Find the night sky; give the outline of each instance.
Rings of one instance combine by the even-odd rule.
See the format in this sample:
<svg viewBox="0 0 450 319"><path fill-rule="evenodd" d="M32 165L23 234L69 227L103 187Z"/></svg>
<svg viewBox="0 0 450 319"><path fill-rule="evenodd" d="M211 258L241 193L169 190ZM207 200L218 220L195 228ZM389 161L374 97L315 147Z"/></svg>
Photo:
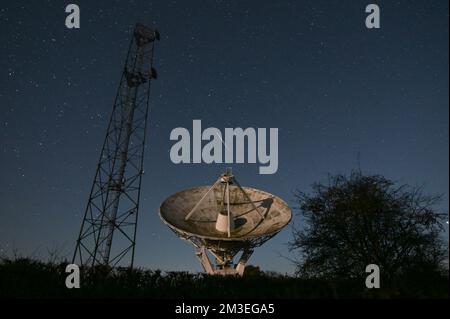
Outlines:
<svg viewBox="0 0 450 319"><path fill-rule="evenodd" d="M258 164L234 164L233 170L242 185L256 187L276 194L294 206L292 193L296 188L307 192L313 182L325 180L328 173L348 173L359 164L364 173L378 173L402 183L424 185L426 192L443 194L442 211L448 214L449 180L448 1L375 1L381 8L381 30L365 28L365 6L374 1L162 1L74 1L81 9L81 29L66 29L65 24L67 1L3 1L0 13L0 178L0 248L2 253L47 258L49 249L58 248L61 256L71 258L125 59L132 29L136 22L157 27L162 35L154 56L159 77L152 85L149 120L135 264L152 269L201 271L192 246L176 237L160 220L157 212L161 202L171 194L184 188L210 184L229 164L194 164L174 165L168 154L174 142L169 140L170 131L177 126L192 129L192 119L202 119L202 127L242 127L279 128L279 169L275 175L258 175ZM286 248L292 231L290 226L256 251L249 262L267 270L292 273L295 268L288 259L294 257ZM293 223L301 226L302 220L295 216Z"/></svg>

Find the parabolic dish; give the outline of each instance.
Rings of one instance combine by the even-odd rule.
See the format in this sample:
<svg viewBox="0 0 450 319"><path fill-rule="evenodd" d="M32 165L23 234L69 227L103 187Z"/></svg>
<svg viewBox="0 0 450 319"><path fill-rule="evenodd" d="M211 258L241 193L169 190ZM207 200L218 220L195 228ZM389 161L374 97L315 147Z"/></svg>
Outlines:
<svg viewBox="0 0 450 319"><path fill-rule="evenodd" d="M248 197L235 185L230 185L230 208L235 224L230 236L226 233L218 231L215 226L217 218L223 204L223 191L220 186L207 193L211 186L204 186L183 190L168 197L161 205L159 214L162 220L174 231L184 237L195 237L215 241L251 241L263 236L269 238L279 232L291 219L292 215L291 210L282 199L267 192L249 187L242 187ZM184 220L198 202L202 202L189 219ZM202 200L205 194L208 195Z"/></svg>

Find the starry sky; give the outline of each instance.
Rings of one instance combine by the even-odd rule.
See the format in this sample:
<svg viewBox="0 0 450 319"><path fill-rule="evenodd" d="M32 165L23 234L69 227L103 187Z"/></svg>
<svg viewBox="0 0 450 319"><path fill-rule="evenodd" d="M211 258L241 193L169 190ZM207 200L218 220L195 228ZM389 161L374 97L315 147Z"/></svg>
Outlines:
<svg viewBox="0 0 450 319"><path fill-rule="evenodd" d="M328 173L348 173L359 164L364 173L378 173L401 183L424 186L427 193L443 193L442 211L448 214L449 180L448 1L375 1L381 8L381 29L368 30L365 26L365 6L373 1L304 0L300 1L148 1L37 1L16 0L2 3L0 7L0 252L10 254L16 250L21 255L47 259L49 250L57 249L62 257L71 258L126 55L132 28L136 22L157 27L162 35L155 52L155 64L159 77L152 85L149 123L136 251L136 265L150 268L197 271L201 269L191 246L178 238L161 223L157 213L160 203L171 194L184 188L212 183L225 168L225 164L197 164L175 165L170 160L170 131L176 127L192 128L192 119L201 119L203 127L244 127L279 128L279 169L275 175L258 175L258 164L234 164L233 170L242 185L256 187L276 194L294 206L292 193L296 188L307 192L313 182L325 180ZM289 226L255 252L249 262L265 269L291 274L294 270L286 244L292 236ZM79 4L81 13L81 29L66 29L64 7L69 3ZM301 226L302 220L295 216L293 223Z"/></svg>

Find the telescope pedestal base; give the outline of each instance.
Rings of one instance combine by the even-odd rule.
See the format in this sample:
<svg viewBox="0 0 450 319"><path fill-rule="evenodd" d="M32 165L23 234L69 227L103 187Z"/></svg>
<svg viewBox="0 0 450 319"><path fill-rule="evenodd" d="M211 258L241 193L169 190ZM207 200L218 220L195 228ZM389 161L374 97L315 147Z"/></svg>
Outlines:
<svg viewBox="0 0 450 319"><path fill-rule="evenodd" d="M196 254L200 261L206 273L212 275L235 275L243 276L246 264L253 252L253 249L245 249L242 254L237 264L233 265L232 258L222 261L216 258L217 264L214 266L207 254L207 250L204 246L200 248L198 248ZM212 251L211 253L215 255Z"/></svg>

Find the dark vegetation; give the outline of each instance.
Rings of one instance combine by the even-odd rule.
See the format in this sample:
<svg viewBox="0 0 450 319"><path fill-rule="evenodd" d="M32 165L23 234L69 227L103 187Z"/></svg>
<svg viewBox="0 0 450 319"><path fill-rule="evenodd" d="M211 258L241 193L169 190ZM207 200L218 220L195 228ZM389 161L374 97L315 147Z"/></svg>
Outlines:
<svg viewBox="0 0 450 319"><path fill-rule="evenodd" d="M368 264L378 264L385 285L395 285L396 279L412 274L417 277L424 277L445 271L444 265L448 258L448 242L443 240L444 227L447 216L434 208L442 197L425 195L420 187L411 187L407 185L398 185L380 175L364 176L358 169L348 177L341 175L329 176L327 183L314 183L312 195L297 191L296 196L303 228L294 230L293 238L290 244L291 250L298 251L300 257L297 264L297 274L304 278L325 278L329 279L340 278L357 278L363 273Z"/></svg>
<svg viewBox="0 0 450 319"><path fill-rule="evenodd" d="M448 298L448 277L437 273L425 278L412 276L399 278L396 287L383 288L383 281L380 289L367 289L364 284L365 275L363 273L360 278L327 280L323 279L306 279L259 272L251 268L249 272L242 278L212 276L182 272L166 272L137 269L131 272L124 268L116 268L108 276L105 269L100 268L92 269L81 269L81 289L66 289L65 284L65 267L67 263L48 263L21 258L14 260L3 259L0 263L0 298L170 298L303 298Z"/></svg>
<svg viewBox="0 0 450 319"><path fill-rule="evenodd" d="M294 228L290 248L299 257L296 261L297 269L295 277L261 272L258 267L247 267L243 278L215 276L182 272L166 272L138 269L116 268L112 270L100 267L92 268L81 268L81 289L67 289L65 285L67 262L56 262L55 254L51 254L49 263L26 258L0 258L0 297L31 298L239 298L449 298L448 259L448 241L443 240L443 226L448 215L439 212L434 208L441 197L424 195L421 188L399 185L379 175L365 176L359 171L355 171L348 177L342 175L330 176L327 182L314 184L312 194L296 192L300 228ZM365 285L366 274L365 269L368 264L379 265L381 288L369 290Z"/></svg>

